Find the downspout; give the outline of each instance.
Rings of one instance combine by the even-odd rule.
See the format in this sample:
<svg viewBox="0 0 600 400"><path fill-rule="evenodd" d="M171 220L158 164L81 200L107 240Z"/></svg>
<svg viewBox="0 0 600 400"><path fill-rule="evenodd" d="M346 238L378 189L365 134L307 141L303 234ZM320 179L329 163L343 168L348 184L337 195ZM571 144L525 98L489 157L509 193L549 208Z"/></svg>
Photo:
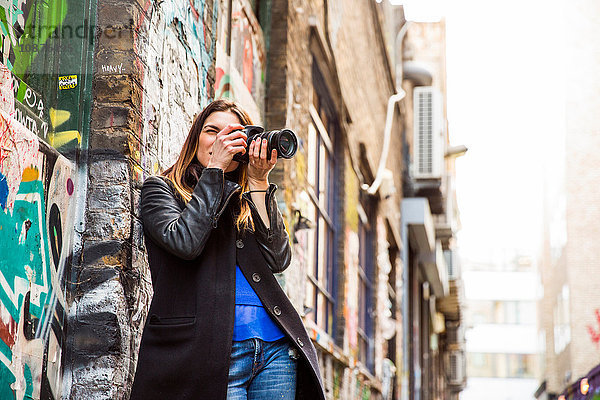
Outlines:
<svg viewBox="0 0 600 400"><path fill-rule="evenodd" d="M371 195L376 194L381 184L383 177L389 151L391 136L391 130L393 122L394 105L405 97L406 93L401 87L402 77L398 70L399 49L409 26L412 22L406 21L398 32L395 39L395 64L396 94L389 97L386 116L386 122L384 130L384 141L379 164L375 179L370 186L366 184L362 184L361 188Z"/></svg>
<svg viewBox="0 0 600 400"><path fill-rule="evenodd" d="M412 22L407 20L400 29L396 36L394 46L395 44L395 48L398 52L395 53L395 70L396 88L399 89L401 88L402 80L402 76L398 70L398 65L400 64L399 59L400 58L399 54L403 39L406 34L408 29Z"/></svg>
<svg viewBox="0 0 600 400"><path fill-rule="evenodd" d="M386 118L386 122L384 130L384 139L381 157L375 179L371 185L363 184L362 189L367 191L367 194L374 195L380 187L383 177L389 151L391 136L391 131L395 106L395 103L400 101L406 96L406 92L399 88L397 93L391 96L388 101Z"/></svg>

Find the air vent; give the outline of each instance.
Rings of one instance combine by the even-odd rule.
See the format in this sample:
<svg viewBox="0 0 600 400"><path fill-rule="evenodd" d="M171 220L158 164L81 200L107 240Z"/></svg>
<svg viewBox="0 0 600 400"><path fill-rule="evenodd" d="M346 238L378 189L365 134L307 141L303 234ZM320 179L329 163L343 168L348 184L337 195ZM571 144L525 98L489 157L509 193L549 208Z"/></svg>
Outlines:
<svg viewBox="0 0 600 400"><path fill-rule="evenodd" d="M463 385L465 378L465 367L466 369L464 353L459 350L449 352L448 378L448 383L451 385Z"/></svg>
<svg viewBox="0 0 600 400"><path fill-rule="evenodd" d="M414 127L413 158L414 162L413 169L413 176L417 179L441 178L443 158L444 141L443 138L443 106L441 93L435 88L431 86L414 88Z"/></svg>

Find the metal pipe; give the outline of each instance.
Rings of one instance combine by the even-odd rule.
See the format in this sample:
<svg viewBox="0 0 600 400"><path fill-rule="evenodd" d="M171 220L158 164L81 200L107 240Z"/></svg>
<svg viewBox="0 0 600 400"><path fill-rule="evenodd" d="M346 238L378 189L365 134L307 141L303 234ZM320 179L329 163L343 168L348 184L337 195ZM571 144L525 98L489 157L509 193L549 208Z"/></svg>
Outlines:
<svg viewBox="0 0 600 400"><path fill-rule="evenodd" d="M382 181L389 151L389 143L391 139L391 131L393 120L394 104L400 101L406 96L406 92L401 87L402 77L398 70L399 61L398 62L402 40L406 34L409 26L411 25L411 21L406 21L396 35L394 43L394 63L396 83L396 93L389 98L388 102L386 118L386 124L384 130L384 142L382 152L382 154L375 179L371 185L364 184L360 187L371 195L374 195L378 190Z"/></svg>
<svg viewBox="0 0 600 400"><path fill-rule="evenodd" d="M400 101L406 96L406 92L400 88L397 94L391 95L388 101L386 118L386 122L384 130L384 139L381 157L375 179L370 186L364 184L363 189L367 191L370 195L374 195L380 187L383 177L389 151L391 136L391 128L392 128L395 103Z"/></svg>

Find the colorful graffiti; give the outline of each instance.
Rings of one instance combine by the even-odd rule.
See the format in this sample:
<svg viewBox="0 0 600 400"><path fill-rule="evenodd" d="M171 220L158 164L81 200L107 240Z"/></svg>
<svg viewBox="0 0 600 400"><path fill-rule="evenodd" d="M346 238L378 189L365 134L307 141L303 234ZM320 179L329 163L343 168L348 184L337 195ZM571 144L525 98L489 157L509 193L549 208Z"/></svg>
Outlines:
<svg viewBox="0 0 600 400"><path fill-rule="evenodd" d="M265 43L262 31L251 9L248 9L248 4L242 1L236 0L231 3L232 7L230 11L227 2L220 2L219 40L217 51L215 89L215 98L231 98L241 103L250 114L255 123L260 123L264 106L266 59ZM226 29L228 18L231 18L231 31L229 35ZM230 49L230 54L227 54L227 49Z"/></svg>
<svg viewBox="0 0 600 400"><path fill-rule="evenodd" d="M1 48L0 61L19 76L23 76L31 65L36 56L44 47L47 41L52 35L56 35L56 28L60 26L66 15L67 5L65 0L49 0L43 5L54 12L41 12L37 9L41 6L34 1L20 0L2 0L0 4L0 32Z"/></svg>
<svg viewBox="0 0 600 400"><path fill-rule="evenodd" d="M172 164L182 145L194 117L210 99L210 88L208 74L213 62L215 49L214 42L207 32L215 32L217 16L217 7L210 8L204 1L195 0L187 2L170 0L161 2L146 1L146 15L139 25L147 28L146 34L139 41L145 46L144 61L140 66L144 71L143 78L142 114L140 143L142 148L139 161L142 171L155 173ZM144 173L139 173L140 179L144 178Z"/></svg>
<svg viewBox="0 0 600 400"><path fill-rule="evenodd" d="M0 383L0 398L55 398L60 396L61 384L60 378L64 325L65 305L63 276L71 248L66 223L71 217L73 205L69 198L74 193L73 164L37 138L33 133L2 110L0 114L0 179L3 183L0 218L0 240L3 256L0 260Z"/></svg>
<svg viewBox="0 0 600 400"><path fill-rule="evenodd" d="M15 104L15 113L13 117L35 134L43 139L48 141L49 129L49 116L42 95L24 81L34 74L46 74L54 59L48 55L47 43L51 42L61 34L61 26L66 16L67 6L65 0L49 0L45 6L50 8L51 12L40 10L40 2L23 0L7 1L0 1L0 60L13 74L14 97L18 100Z"/></svg>
<svg viewBox="0 0 600 400"><path fill-rule="evenodd" d="M75 176L75 151L81 147L80 120L81 96L78 86L80 78L84 36L78 37L75 31L88 25L84 18L85 2L70 0L0 0L0 255L0 375L0 399L55 399L62 398L67 306L66 299L66 282L70 267L73 249L73 227L76 183Z"/></svg>

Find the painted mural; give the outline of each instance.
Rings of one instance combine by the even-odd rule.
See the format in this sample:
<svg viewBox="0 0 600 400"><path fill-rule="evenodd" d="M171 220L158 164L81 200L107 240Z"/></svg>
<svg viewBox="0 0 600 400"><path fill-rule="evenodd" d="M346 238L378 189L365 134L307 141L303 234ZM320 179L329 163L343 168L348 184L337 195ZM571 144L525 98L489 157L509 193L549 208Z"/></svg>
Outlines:
<svg viewBox="0 0 600 400"><path fill-rule="evenodd" d="M264 108L266 60L265 40L259 24L247 1L233 0L230 11L228 2L220 2L218 39L217 43L215 89L215 98L231 98L239 102L249 113L254 123L261 124Z"/></svg>
<svg viewBox="0 0 600 400"><path fill-rule="evenodd" d="M81 55L87 36L83 35L85 2L69 0L0 0L0 399L56 399L61 397L67 307L67 282L73 249L76 178L76 155L81 146L80 108Z"/></svg>
<svg viewBox="0 0 600 400"><path fill-rule="evenodd" d="M194 117L208 102L210 97L209 72L215 56L215 44L208 32L215 32L217 19L217 7L209 7L201 0L185 2L174 0L158 2L147 0L145 5L146 17L141 23L147 27L147 39L141 40L145 47L144 63L142 111L143 117L140 142L144 148L140 155L140 165L143 170L154 174L163 170L172 164L179 153Z"/></svg>
<svg viewBox="0 0 600 400"><path fill-rule="evenodd" d="M0 241L4 253L0 260L0 381L0 398L58 398L61 388L61 363L64 334L65 300L63 279L70 248L69 228L66 224L72 217L74 203L69 201L74 191L73 164L50 147L40 142L34 134L3 110L0 114L0 127L3 133L0 143L2 150L0 166L0 177L6 185L2 202L4 212L0 214Z"/></svg>

